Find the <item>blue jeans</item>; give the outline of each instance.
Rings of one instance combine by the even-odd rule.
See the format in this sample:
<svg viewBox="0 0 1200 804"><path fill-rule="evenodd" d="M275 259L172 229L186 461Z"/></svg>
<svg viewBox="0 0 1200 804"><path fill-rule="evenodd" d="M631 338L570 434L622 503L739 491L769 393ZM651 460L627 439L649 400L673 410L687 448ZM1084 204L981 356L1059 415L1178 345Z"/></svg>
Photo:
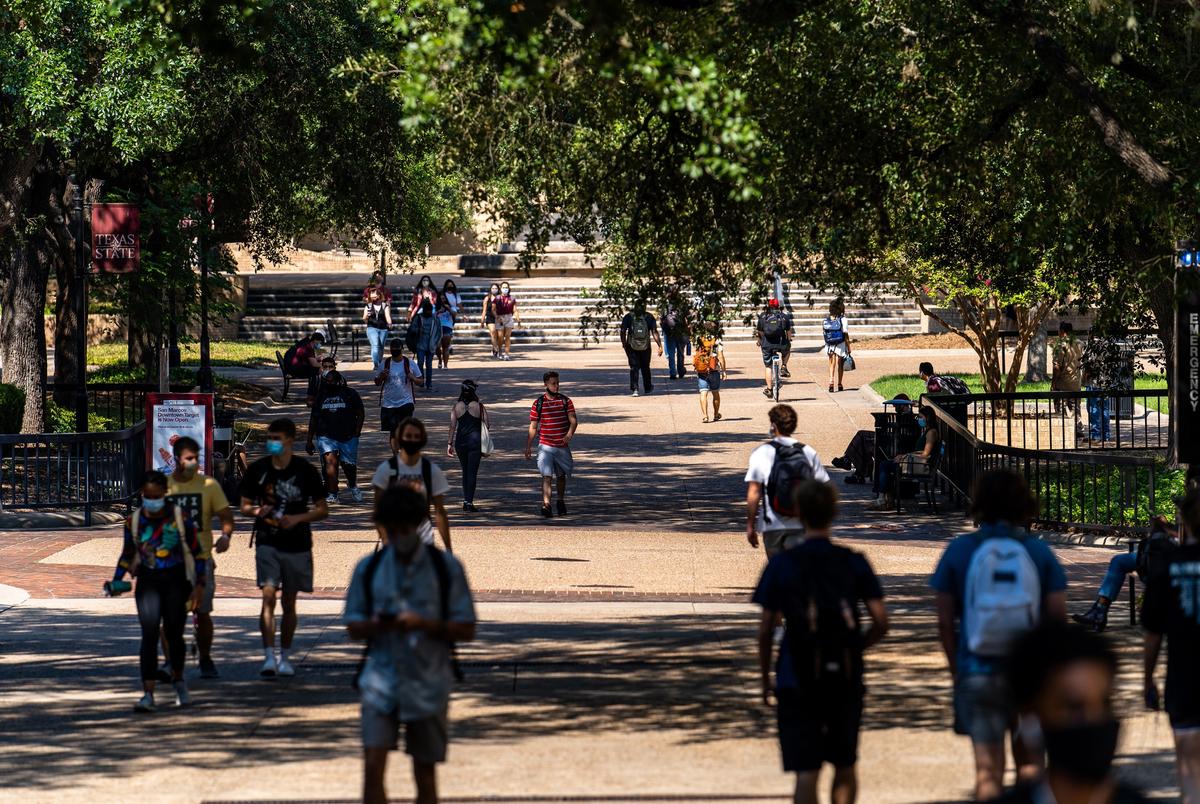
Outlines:
<svg viewBox="0 0 1200 804"><path fill-rule="evenodd" d="M685 373L685 352L689 342L685 339L672 340L666 337L664 332L664 341L669 372L672 378L679 377L683 377Z"/></svg>
<svg viewBox="0 0 1200 804"><path fill-rule="evenodd" d="M1109 398L1105 396L1087 396L1087 407L1089 435L1092 440L1108 440L1111 435L1109 419ZM1092 386L1088 386L1087 391L1094 391L1099 390Z"/></svg>
<svg viewBox="0 0 1200 804"><path fill-rule="evenodd" d="M366 329L366 336L370 346L370 350L374 369L377 373L384 359L384 351L385 345L388 339L388 330L369 326Z"/></svg>
<svg viewBox="0 0 1200 804"><path fill-rule="evenodd" d="M433 367L432 363L433 353L431 349L418 348L417 353L417 363L422 372L424 385L425 388L430 388L432 385Z"/></svg>
<svg viewBox="0 0 1200 804"><path fill-rule="evenodd" d="M1127 576L1136 570L1137 558L1137 553L1124 553L1115 556L1111 560L1098 594L1111 602L1119 596Z"/></svg>
<svg viewBox="0 0 1200 804"><path fill-rule="evenodd" d="M872 491L876 494L884 493L890 495L895 492L895 475L898 469L898 465L896 461L892 460L883 460L878 465L878 474Z"/></svg>

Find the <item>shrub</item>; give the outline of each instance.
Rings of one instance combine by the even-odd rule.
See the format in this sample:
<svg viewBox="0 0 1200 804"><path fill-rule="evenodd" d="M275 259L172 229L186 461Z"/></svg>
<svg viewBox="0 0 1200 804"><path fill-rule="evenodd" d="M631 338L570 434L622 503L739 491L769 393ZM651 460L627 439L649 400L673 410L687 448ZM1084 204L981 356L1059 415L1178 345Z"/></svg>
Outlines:
<svg viewBox="0 0 1200 804"><path fill-rule="evenodd" d="M0 433L16 433L20 432L24 411L26 397L24 391L16 386L9 384L0 384Z"/></svg>

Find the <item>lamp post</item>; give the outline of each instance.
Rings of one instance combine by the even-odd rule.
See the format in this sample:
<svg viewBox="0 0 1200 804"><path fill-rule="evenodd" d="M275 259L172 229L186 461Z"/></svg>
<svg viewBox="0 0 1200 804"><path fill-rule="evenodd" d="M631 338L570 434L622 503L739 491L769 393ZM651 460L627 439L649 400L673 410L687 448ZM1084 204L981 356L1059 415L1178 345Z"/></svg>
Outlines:
<svg viewBox="0 0 1200 804"><path fill-rule="evenodd" d="M77 314L78 320L76 339L77 365L75 381L75 403L76 431L80 433L88 433L88 403L86 383L88 311L87 286L87 276L88 264L87 257L85 207L83 196L83 190L74 173L69 176L68 181L73 190L72 211L76 223L75 242Z"/></svg>
<svg viewBox="0 0 1200 804"><path fill-rule="evenodd" d="M196 376L201 393L214 393L214 379L211 366L209 324L208 258L205 236L212 225L212 214L214 207L213 196L207 193L201 202L201 224L199 228L197 239L200 279L201 322L200 339L200 366Z"/></svg>

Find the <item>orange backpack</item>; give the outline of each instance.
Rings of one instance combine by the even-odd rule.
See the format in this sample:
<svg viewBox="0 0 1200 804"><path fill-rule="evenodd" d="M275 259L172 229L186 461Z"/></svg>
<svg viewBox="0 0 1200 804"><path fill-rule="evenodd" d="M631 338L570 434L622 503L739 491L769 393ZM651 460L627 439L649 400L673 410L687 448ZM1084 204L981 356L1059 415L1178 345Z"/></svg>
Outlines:
<svg viewBox="0 0 1200 804"><path fill-rule="evenodd" d="M716 338L701 338L699 345L693 356L693 365L696 372L703 374L718 371L720 367L719 360L716 350Z"/></svg>

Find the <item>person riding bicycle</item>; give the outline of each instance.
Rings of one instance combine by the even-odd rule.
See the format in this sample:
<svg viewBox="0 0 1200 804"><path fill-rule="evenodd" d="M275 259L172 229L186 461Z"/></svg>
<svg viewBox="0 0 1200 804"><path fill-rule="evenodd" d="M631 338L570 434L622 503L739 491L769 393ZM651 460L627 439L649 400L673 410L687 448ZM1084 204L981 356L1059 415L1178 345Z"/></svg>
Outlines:
<svg viewBox="0 0 1200 804"><path fill-rule="evenodd" d="M755 334L756 340L762 351L763 363L766 369L764 395L770 397L772 393L773 378L772 373L772 361L775 354L781 355L781 376L789 378L790 374L787 368L787 362L790 355L790 344L793 325L791 317L780 305L779 299L771 298L756 323Z"/></svg>

